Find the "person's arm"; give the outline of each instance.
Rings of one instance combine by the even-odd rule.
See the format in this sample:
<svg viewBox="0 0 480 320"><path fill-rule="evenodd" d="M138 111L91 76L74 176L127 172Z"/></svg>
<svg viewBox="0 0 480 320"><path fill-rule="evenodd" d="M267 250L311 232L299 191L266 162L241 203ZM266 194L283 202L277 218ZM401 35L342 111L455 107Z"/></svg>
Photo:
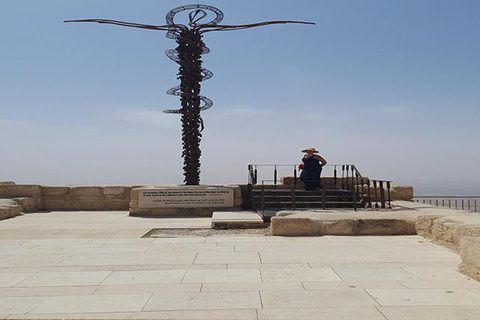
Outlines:
<svg viewBox="0 0 480 320"><path fill-rule="evenodd" d="M326 165L327 163L327 161L322 157L317 155L316 154L315 159L321 162L321 165L322 167Z"/></svg>

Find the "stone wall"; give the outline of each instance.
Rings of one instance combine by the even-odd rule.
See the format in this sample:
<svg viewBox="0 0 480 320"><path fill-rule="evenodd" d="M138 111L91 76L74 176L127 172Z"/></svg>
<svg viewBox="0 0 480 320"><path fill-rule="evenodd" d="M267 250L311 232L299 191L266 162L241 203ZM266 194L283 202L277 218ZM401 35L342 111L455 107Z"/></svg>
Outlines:
<svg viewBox="0 0 480 320"><path fill-rule="evenodd" d="M130 194L133 188L139 186L73 186L69 187L43 187L43 209L46 210L129 210Z"/></svg>
<svg viewBox="0 0 480 320"><path fill-rule="evenodd" d="M42 186L38 185L17 185L11 182L4 184L0 184L0 198L5 198L13 200L20 204L24 206L24 212L32 212L43 209L43 193Z"/></svg>
<svg viewBox="0 0 480 320"><path fill-rule="evenodd" d="M132 189L139 186L132 185L112 186L78 186L52 187L36 185L17 185L13 183L7 184L0 184L0 198L13 200L21 206L23 212L34 212L40 210L93 210L97 211L108 210L120 210L129 211L130 195Z"/></svg>

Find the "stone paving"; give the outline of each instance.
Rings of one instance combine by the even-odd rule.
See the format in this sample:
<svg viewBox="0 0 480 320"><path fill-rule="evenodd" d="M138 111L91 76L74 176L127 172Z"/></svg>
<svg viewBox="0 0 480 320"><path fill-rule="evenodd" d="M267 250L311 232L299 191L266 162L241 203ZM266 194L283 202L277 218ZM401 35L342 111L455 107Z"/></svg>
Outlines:
<svg viewBox="0 0 480 320"><path fill-rule="evenodd" d="M458 273L459 255L418 236L372 236L276 237L248 235L198 237L140 238L153 228L209 228L211 218L150 219L130 217L127 212L53 212L28 214L0 222L0 318L10 319L35 318L196 319L364 319L373 320L454 319L459 320L480 319L480 283Z"/></svg>

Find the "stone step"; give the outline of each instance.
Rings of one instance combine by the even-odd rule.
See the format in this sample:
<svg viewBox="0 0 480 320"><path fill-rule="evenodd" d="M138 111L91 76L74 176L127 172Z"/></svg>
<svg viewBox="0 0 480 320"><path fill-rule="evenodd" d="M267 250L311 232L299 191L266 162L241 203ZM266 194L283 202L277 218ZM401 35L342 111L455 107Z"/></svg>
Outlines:
<svg viewBox="0 0 480 320"><path fill-rule="evenodd" d="M15 201L11 199L0 199L0 220L6 219L19 215L22 211L23 210L22 206Z"/></svg>
<svg viewBox="0 0 480 320"><path fill-rule="evenodd" d="M264 222L261 216L257 212L253 211L214 211L212 217L211 224L212 228L240 229L243 228L257 228L264 227Z"/></svg>
<svg viewBox="0 0 480 320"><path fill-rule="evenodd" d="M281 209L292 208L292 202L290 201L288 202L265 202L265 208L274 209ZM353 203L344 201L332 202L326 202L326 208L353 208ZM323 208L323 203L316 201L314 202L296 202L295 208ZM357 207L361 208L361 203L357 201ZM261 207L260 203L256 203L257 208Z"/></svg>

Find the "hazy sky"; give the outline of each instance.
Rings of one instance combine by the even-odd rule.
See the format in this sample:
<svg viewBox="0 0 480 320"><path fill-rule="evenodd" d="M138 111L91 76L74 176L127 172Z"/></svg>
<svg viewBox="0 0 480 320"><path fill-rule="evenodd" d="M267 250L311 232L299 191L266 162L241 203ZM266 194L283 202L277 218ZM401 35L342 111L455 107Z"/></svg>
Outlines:
<svg viewBox="0 0 480 320"><path fill-rule="evenodd" d="M220 8L225 13L224 24L242 24L273 20L300 20L316 22L317 26L295 25L275 25L239 31L206 33L204 40L212 52L203 57L203 66L214 73L214 77L202 84L202 94L214 100L214 106L202 114L205 124L201 146L202 184L246 183L248 163L300 163L302 148L316 147L330 164L354 163L363 175L423 188L427 185L454 188L467 184L478 188L475 193L480 194L480 0L302 0L290 1L266 0L212 0L204 3ZM178 84L176 77L178 66L164 55L165 50L176 46L175 41L166 38L164 32L88 23L64 24L65 19L101 18L160 25L165 23L165 15L170 9L190 2L167 0L44 0L0 0L0 180L49 185L94 184L181 184L183 180L180 116L161 113L166 109L179 108L179 99L165 94L166 90Z"/></svg>

